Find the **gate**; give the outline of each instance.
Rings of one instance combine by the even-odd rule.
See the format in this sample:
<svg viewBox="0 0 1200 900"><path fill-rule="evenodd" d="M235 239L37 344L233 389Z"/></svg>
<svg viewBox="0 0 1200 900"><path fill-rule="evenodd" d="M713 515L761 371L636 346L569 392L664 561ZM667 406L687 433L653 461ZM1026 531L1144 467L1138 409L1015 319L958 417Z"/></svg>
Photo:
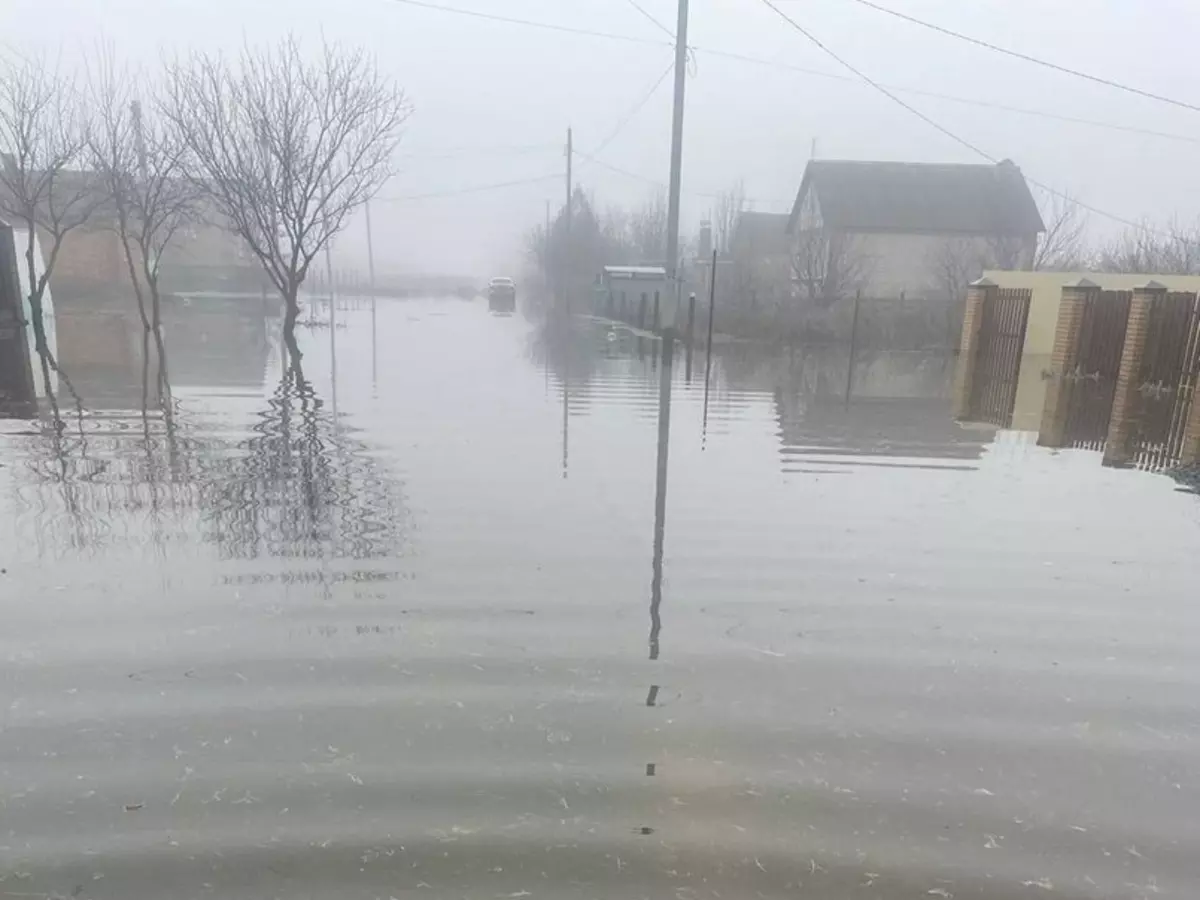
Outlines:
<svg viewBox="0 0 1200 900"><path fill-rule="evenodd" d="M1200 297L1189 293L1168 293L1150 307L1132 438L1135 464L1140 468L1154 470L1173 465L1179 461L1186 421L1200 366Z"/></svg>
<svg viewBox="0 0 1200 900"><path fill-rule="evenodd" d="M999 289L983 303L976 368L972 382L968 418L1005 427L1011 424L1032 291L1026 289Z"/></svg>
<svg viewBox="0 0 1200 900"><path fill-rule="evenodd" d="M1106 291L1092 295L1085 306L1080 327L1077 370L1062 374L1068 385L1064 446L1103 451L1106 441L1128 320L1132 293L1127 291Z"/></svg>

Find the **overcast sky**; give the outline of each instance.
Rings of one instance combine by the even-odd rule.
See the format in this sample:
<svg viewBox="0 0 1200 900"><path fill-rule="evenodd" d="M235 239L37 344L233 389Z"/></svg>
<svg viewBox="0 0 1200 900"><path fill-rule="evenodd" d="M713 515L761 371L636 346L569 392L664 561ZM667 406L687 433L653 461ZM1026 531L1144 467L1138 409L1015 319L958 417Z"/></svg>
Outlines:
<svg viewBox="0 0 1200 900"><path fill-rule="evenodd" d="M488 21L386 0L5 0L0 3L0 55L61 53L66 65L103 38L133 62L152 67L162 53L191 48L236 50L241 43L269 42L290 30L305 41L331 40L370 48L416 106L398 161L399 173L372 209L377 258L382 269L488 274L517 268L523 232L544 218L545 202L562 203L565 130L572 125L578 149L589 152L606 139L671 64L670 38L627 0L435 0L431 3L664 42L639 44ZM901 92L905 101L995 158L1012 157L1029 176L1123 219L1200 215L1200 114L1119 92L1009 58L924 30L848 0L774 0L781 8L868 76L884 84L1178 135L1182 141L1080 125ZM848 74L758 0L693 0L689 43L697 48L688 84L684 157L684 226L691 231L713 203L711 195L741 178L757 209L787 211L814 143L821 158L979 162L975 155ZM1200 5L1185 0L878 0L879 4L1024 52L1199 105L1200 91L1190 59L1200 27ZM577 158L577 177L601 205L636 204L667 177L672 83L668 77L598 158L629 175ZM365 258L360 220L339 240L338 257L350 266ZM676 0L636 0L644 10L673 31ZM542 181L483 192L459 193L472 187L543 177ZM713 50L756 57L774 65L743 62L712 54ZM1102 233L1121 226L1093 215L1092 228ZM788 70L789 65L838 76L834 78Z"/></svg>

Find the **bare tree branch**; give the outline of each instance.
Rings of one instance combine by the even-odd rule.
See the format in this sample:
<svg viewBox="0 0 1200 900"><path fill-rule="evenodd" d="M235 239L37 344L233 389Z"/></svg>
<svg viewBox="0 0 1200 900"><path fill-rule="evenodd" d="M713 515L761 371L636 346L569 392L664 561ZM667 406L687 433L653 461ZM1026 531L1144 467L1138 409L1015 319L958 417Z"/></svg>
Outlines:
<svg viewBox="0 0 1200 900"><path fill-rule="evenodd" d="M136 86L145 80L115 64L111 52L100 52L89 85L96 120L89 145L92 161L110 196L115 213L115 227L118 234L144 329L154 337L159 359L159 400L166 400L169 392L161 320L160 266L164 253L181 228L199 218L199 193L195 183L184 172L185 150L177 130L169 128L157 111L160 105L154 103L148 116ZM148 292L151 305L148 312L145 299Z"/></svg>
<svg viewBox="0 0 1200 900"><path fill-rule="evenodd" d="M869 279L871 262L856 236L839 234L823 227L813 227L799 230L793 243L791 265L793 283L805 300L819 307L827 307L862 288Z"/></svg>
<svg viewBox="0 0 1200 900"><path fill-rule="evenodd" d="M92 177L80 170L88 143L90 121L73 82L60 76L56 67L41 59L25 60L0 68L0 149L0 211L26 231L25 261L28 276L29 300L36 350L44 361L43 372L60 371L47 340L42 301L67 234L89 222L104 197ZM36 244L41 241L45 257L39 273Z"/></svg>
<svg viewBox="0 0 1200 900"><path fill-rule="evenodd" d="M1189 226L1173 220L1164 232L1146 223L1139 227L1129 229L1101 248L1097 256L1097 267L1100 271L1148 274L1178 274L1183 275L1200 274L1200 221Z"/></svg>
<svg viewBox="0 0 1200 900"><path fill-rule="evenodd" d="M167 90L157 107L186 151L197 184L255 255L286 303L285 330L293 328L299 312L297 294L314 259L344 226L350 214L372 197L391 174L391 158L411 109L402 91L389 81L365 52L324 45L318 58L307 59L291 37L269 51L246 48L236 61L201 53L167 65Z"/></svg>
<svg viewBox="0 0 1200 900"><path fill-rule="evenodd" d="M1071 196L1049 195L1041 210L1045 231L1040 235L1032 263L1033 270L1072 271L1087 268L1088 256L1087 244L1088 214Z"/></svg>
<svg viewBox="0 0 1200 900"><path fill-rule="evenodd" d="M742 213L746 206L746 200L744 183L740 180L728 189L718 194L712 216L715 248L721 255L728 255L732 250L732 240Z"/></svg>
<svg viewBox="0 0 1200 900"><path fill-rule="evenodd" d="M666 242L668 212L666 194L660 190L650 197L627 218L628 238L637 262L647 263L664 261Z"/></svg>

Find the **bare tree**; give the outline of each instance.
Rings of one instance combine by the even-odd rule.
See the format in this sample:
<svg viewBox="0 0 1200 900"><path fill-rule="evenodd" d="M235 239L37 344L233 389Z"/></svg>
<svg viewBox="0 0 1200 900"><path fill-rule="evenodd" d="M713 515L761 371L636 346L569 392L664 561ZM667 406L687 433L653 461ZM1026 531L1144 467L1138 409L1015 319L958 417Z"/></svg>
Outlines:
<svg viewBox="0 0 1200 900"><path fill-rule="evenodd" d="M839 234L825 228L817 227L800 230L792 247L791 268L792 280L803 298L817 307L826 307L862 288L870 277L870 259L855 236Z"/></svg>
<svg viewBox="0 0 1200 900"><path fill-rule="evenodd" d="M717 195L712 217L715 248L721 255L728 255L732 249L731 245L740 217L746 206L746 200L744 182L739 180L730 188Z"/></svg>
<svg viewBox="0 0 1200 900"><path fill-rule="evenodd" d="M926 261L931 287L935 293L948 300L965 300L968 286L980 277L985 268L1004 268L995 261L995 241L966 237L956 237L940 242L929 254Z"/></svg>
<svg viewBox="0 0 1200 900"><path fill-rule="evenodd" d="M1147 222L1131 227L1100 249L1097 258L1097 266L1101 271L1148 274L1200 274L1200 222L1187 226L1173 220L1164 231Z"/></svg>
<svg viewBox="0 0 1200 900"><path fill-rule="evenodd" d="M1041 209L1045 231L1039 236L1032 263L1032 270L1063 271L1072 271L1086 268L1088 260L1087 239L1088 217L1084 209L1069 195L1049 194Z"/></svg>
<svg viewBox="0 0 1200 900"><path fill-rule="evenodd" d="M628 217L627 224L630 243L638 262L654 262L663 261L665 252L668 212L665 192L659 191L648 199Z"/></svg>
<svg viewBox="0 0 1200 900"><path fill-rule="evenodd" d="M219 213L228 220L261 264L286 304L284 335L294 359L299 357L293 330L299 314L298 294L314 259L342 229L351 213L370 199L390 176L393 153L411 109L403 92L381 73L368 54L325 44L315 59L307 59L291 37L269 51L244 50L236 61L201 53L167 66L167 91L158 108L189 153L196 180Z"/></svg>
<svg viewBox="0 0 1200 900"><path fill-rule="evenodd" d="M29 292L28 297L36 350L41 358L47 393L51 388L50 370L61 373L48 343L43 312L43 299L67 234L89 222L103 197L93 179L78 169L86 157L89 129L87 116L74 83L60 76L55 67L35 58L0 68L0 187L0 210L25 230L24 262L27 268ZM40 242L45 255L39 268L37 250Z"/></svg>
<svg viewBox="0 0 1200 900"><path fill-rule="evenodd" d="M96 118L90 144L93 165L103 179L115 213L115 225L145 332L154 339L159 361L159 399L167 395L166 357L161 324L160 264L164 253L179 231L198 216L198 190L184 172L185 149L178 131L167 127L160 115L146 116L135 86L139 80L113 64L111 56L101 55L91 81L92 102Z"/></svg>

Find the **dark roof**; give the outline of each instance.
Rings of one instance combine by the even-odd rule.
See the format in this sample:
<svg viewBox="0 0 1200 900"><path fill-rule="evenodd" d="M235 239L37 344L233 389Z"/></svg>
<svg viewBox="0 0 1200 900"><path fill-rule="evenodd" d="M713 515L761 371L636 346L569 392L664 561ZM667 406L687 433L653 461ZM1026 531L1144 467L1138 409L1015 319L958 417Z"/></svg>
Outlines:
<svg viewBox="0 0 1200 900"><path fill-rule="evenodd" d="M1044 231L1043 221L1019 167L1007 160L995 165L937 164L816 160L809 162L787 228L793 230L807 191L815 191L823 222L830 227L846 230L1024 236Z"/></svg>
<svg viewBox="0 0 1200 900"><path fill-rule="evenodd" d="M790 216L785 214L751 211L744 211L739 214L731 241L733 248L750 248L760 253L768 253L774 250L786 250L788 242L787 232Z"/></svg>

